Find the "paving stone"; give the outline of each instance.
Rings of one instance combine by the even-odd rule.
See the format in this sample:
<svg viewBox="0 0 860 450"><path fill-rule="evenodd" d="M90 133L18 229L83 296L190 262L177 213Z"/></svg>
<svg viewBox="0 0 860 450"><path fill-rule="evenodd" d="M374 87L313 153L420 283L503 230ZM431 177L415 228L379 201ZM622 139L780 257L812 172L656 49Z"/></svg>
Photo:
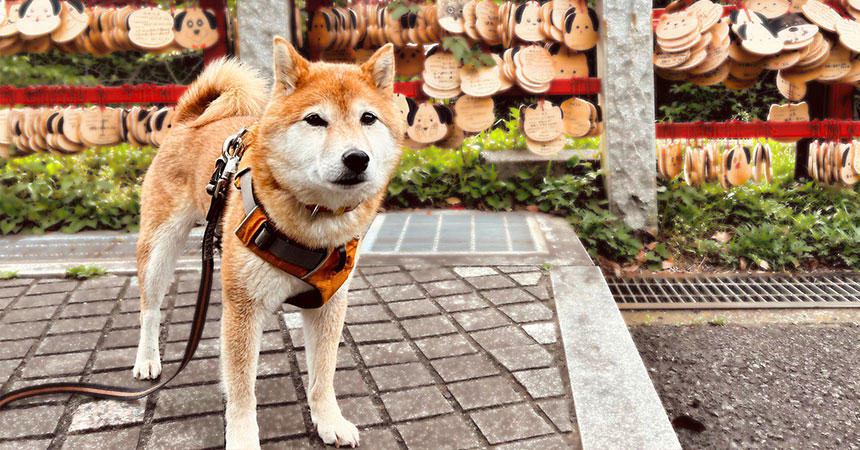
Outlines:
<svg viewBox="0 0 860 450"><path fill-rule="evenodd" d="M377 450L399 450L401 447L394 435L393 431L386 429L368 429L360 431L360 447Z"/></svg>
<svg viewBox="0 0 860 450"><path fill-rule="evenodd" d="M356 343L364 343L378 341L383 341L402 340L403 336L397 326L393 323L389 322L382 323L359 325L349 325L347 329Z"/></svg>
<svg viewBox="0 0 860 450"><path fill-rule="evenodd" d="M498 327L511 323L505 316L494 309L487 308L480 310L461 312L453 314L454 319L467 331L474 331Z"/></svg>
<svg viewBox="0 0 860 450"><path fill-rule="evenodd" d="M256 384L256 393L258 405L267 405L281 403L291 403L297 401L297 397L296 390L291 378L279 376L268 378L258 378Z"/></svg>
<svg viewBox="0 0 860 450"><path fill-rule="evenodd" d="M105 337L103 345L107 348L117 348L138 347L140 331L139 327L119 330L111 330ZM162 324L162 329L168 325ZM188 337L186 333L185 340ZM204 329L204 335L206 333Z"/></svg>
<svg viewBox="0 0 860 450"><path fill-rule="evenodd" d="M409 336L414 339L423 337L440 335L444 334L455 333L457 330L451 321L446 317L439 315L435 316L413 319L400 321Z"/></svg>
<svg viewBox="0 0 860 450"><path fill-rule="evenodd" d="M21 362L21 361L16 359L14 360L8 360L0 361L0 387L9 379Z"/></svg>
<svg viewBox="0 0 860 450"><path fill-rule="evenodd" d="M302 407L296 404L272 407L258 408L257 413L257 417L261 440L282 437L302 435L307 432L304 423Z"/></svg>
<svg viewBox="0 0 860 450"><path fill-rule="evenodd" d="M420 283L423 283L431 281L438 281L457 278L452 272L446 268L423 268L419 270L412 270L410 273L414 279Z"/></svg>
<svg viewBox="0 0 860 450"><path fill-rule="evenodd" d="M405 273L399 271L390 273L373 275L366 275L365 278L370 285L374 287L380 287L409 284L413 282L411 278Z"/></svg>
<svg viewBox="0 0 860 450"><path fill-rule="evenodd" d="M225 447L224 436L225 424L221 415L212 415L199 417L153 424L150 440L144 448L154 450L170 450L182 448L188 449L192 448Z"/></svg>
<svg viewBox="0 0 860 450"><path fill-rule="evenodd" d="M360 355L368 367L383 365L417 361L418 357L412 348L405 342L404 341L388 343L362 345L358 347Z"/></svg>
<svg viewBox="0 0 860 450"><path fill-rule="evenodd" d="M124 425L143 422L146 401L144 398L133 401L97 400L82 404L74 413L69 429L70 432L89 430L95 430L111 426Z"/></svg>
<svg viewBox="0 0 860 450"><path fill-rule="evenodd" d="M302 316L300 312L291 312L289 313L284 313L282 316L286 327L291 330L292 329L303 328L303 321Z"/></svg>
<svg viewBox="0 0 860 450"><path fill-rule="evenodd" d="M507 370L511 371L535 368L548 367L552 364L553 358L551 354L539 344L491 349L490 352L496 360L504 366Z"/></svg>
<svg viewBox="0 0 860 450"><path fill-rule="evenodd" d="M466 281L477 289L489 289L506 288L514 286L516 285L506 277L501 275L490 275L492 276L487 276L466 278Z"/></svg>
<svg viewBox="0 0 860 450"><path fill-rule="evenodd" d="M27 440L19 440L0 442L0 450L45 450L50 446L52 439L29 439Z"/></svg>
<svg viewBox="0 0 860 450"><path fill-rule="evenodd" d="M281 351L285 348L284 346L283 337L279 331L267 331L262 334L261 339L261 352ZM220 342L220 337L217 339L210 339L205 341L215 341L216 343Z"/></svg>
<svg viewBox="0 0 860 450"><path fill-rule="evenodd" d="M59 316L61 318L91 316L107 315L111 313L116 304L112 302L86 302L84 303L76 303L67 305L62 311Z"/></svg>
<svg viewBox="0 0 860 450"><path fill-rule="evenodd" d="M406 420L410 420L443 414L452 411L452 407L437 388L431 386L401 391L385 393L381 395L382 400L393 421L397 422Z"/></svg>
<svg viewBox="0 0 860 450"><path fill-rule="evenodd" d="M349 305L356 305L377 304L378 300L377 299L371 290L363 290L359 291L350 291L348 295L348 301Z"/></svg>
<svg viewBox="0 0 860 450"><path fill-rule="evenodd" d="M182 341L187 341L191 330L191 323L182 323L178 324L170 324L168 332L167 342ZM204 326L202 337L205 338L216 338L220 336L221 329L219 321L213 320L207 320Z"/></svg>
<svg viewBox="0 0 860 450"><path fill-rule="evenodd" d="M420 363L411 363L371 368L370 372L375 382L381 391L387 391L433 384L434 380L430 372Z"/></svg>
<svg viewBox="0 0 860 450"><path fill-rule="evenodd" d="M525 290L537 298L541 300L545 300L552 299L548 288L545 283L540 285L531 287L526 287Z"/></svg>
<svg viewBox="0 0 860 450"><path fill-rule="evenodd" d="M540 344L551 344L557 342L557 334L555 322L545 322L543 323L539 323L527 324L522 326L523 330Z"/></svg>
<svg viewBox="0 0 860 450"><path fill-rule="evenodd" d="M140 302L141 302L140 298L128 298L120 301L120 312L140 312ZM166 303L169 299L165 298L164 302Z"/></svg>
<svg viewBox="0 0 860 450"><path fill-rule="evenodd" d="M354 276L350 281L349 288L351 290L356 290L365 289L369 287L369 285L364 278L358 276Z"/></svg>
<svg viewBox="0 0 860 450"><path fill-rule="evenodd" d="M135 355L132 351L129 357L131 362L129 365L118 370L107 371L94 374L88 377L89 378L85 381L115 386L123 386L131 388L137 388L141 389L150 387L153 384L151 380L139 380L133 377L131 369ZM175 370L175 365L169 365L163 368L163 373L169 374ZM178 384L175 379L170 385ZM52 378L51 382L56 381Z"/></svg>
<svg viewBox="0 0 860 450"><path fill-rule="evenodd" d="M496 368L488 358L481 354L474 354L430 361L433 367L446 383L463 380L478 378L497 374L498 370Z"/></svg>
<svg viewBox="0 0 860 450"><path fill-rule="evenodd" d="M492 267L482 266L462 266L458 267L454 267L453 270L456 274L464 278L469 277L476 277L483 276L496 275L497 273Z"/></svg>
<svg viewBox="0 0 860 450"><path fill-rule="evenodd" d="M85 290L79 289L72 294L69 301L71 303L103 301L111 301L119 299L122 291L122 287L106 287L102 288L88 289Z"/></svg>
<svg viewBox="0 0 860 450"><path fill-rule="evenodd" d="M0 411L0 421L3 425L0 428L0 438L13 438L42 435L52 433L56 427L58 421L65 408L64 404L54 406L40 406L29 408L16 408L12 409L6 408Z"/></svg>
<svg viewBox="0 0 860 450"><path fill-rule="evenodd" d="M495 406L522 401L521 396L515 390L511 382L500 376L479 379L449 384L446 386L461 406L466 410L484 407Z"/></svg>
<svg viewBox="0 0 860 450"><path fill-rule="evenodd" d="M76 351L95 350L99 337L101 336L101 332L89 332L87 333L78 333L67 335L49 335L42 341L37 349L36 355L73 352Z"/></svg>
<svg viewBox="0 0 860 450"><path fill-rule="evenodd" d="M442 311L428 299L418 299L416 300L391 303L390 302L389 307L395 316L400 319L438 314Z"/></svg>
<svg viewBox="0 0 860 450"><path fill-rule="evenodd" d="M516 273L532 271L535 269L535 266L497 266L496 268L502 272L510 274L512 273Z"/></svg>
<svg viewBox="0 0 860 450"><path fill-rule="evenodd" d="M487 410L482 410L470 413L472 418L481 432L491 444L496 444L521 439L545 435L552 432L552 428L526 404L518 404Z"/></svg>
<svg viewBox="0 0 860 450"><path fill-rule="evenodd" d="M260 355L258 362L258 376L263 376L281 374L288 374L290 369L287 355L283 353L272 353ZM220 368L215 370L220 374Z"/></svg>
<svg viewBox="0 0 860 450"><path fill-rule="evenodd" d="M216 357L220 355L220 340L215 338L202 339L198 345L194 355L194 359L203 358ZM179 341L164 344L164 353L162 357L162 362L169 362L180 361L184 355L187 342ZM130 350L122 349L127 352Z"/></svg>
<svg viewBox="0 0 860 450"><path fill-rule="evenodd" d="M416 284L377 288L375 290L384 303L415 299L426 298L424 293Z"/></svg>
<svg viewBox="0 0 860 450"><path fill-rule="evenodd" d="M0 312L8 307L15 299L13 298L0 298Z"/></svg>
<svg viewBox="0 0 860 450"><path fill-rule="evenodd" d="M128 348L122 348L120 349L107 349L96 352L96 358L93 367L93 371L102 371L123 368L131 369L134 364L137 350Z"/></svg>
<svg viewBox="0 0 860 450"><path fill-rule="evenodd" d="M565 390L558 369L554 367L549 368L536 369L513 372L514 376L526 389L533 399L537 399L565 395Z"/></svg>
<svg viewBox="0 0 860 450"><path fill-rule="evenodd" d="M401 269L397 266L368 266L359 268L359 273L365 276L385 273L396 272Z"/></svg>
<svg viewBox="0 0 860 450"><path fill-rule="evenodd" d="M27 285L18 285L20 286L0 287L0 298L11 298L16 297L24 292L28 287Z"/></svg>
<svg viewBox="0 0 860 450"><path fill-rule="evenodd" d="M77 281L46 282L41 281L37 284L32 286L28 292L28 294L58 293L66 293L75 288Z"/></svg>
<svg viewBox="0 0 860 450"><path fill-rule="evenodd" d="M356 367L356 362L349 348L339 348L337 355L336 369L347 369ZM307 373L307 362L306 353L303 351L298 351L296 354L297 361L300 373Z"/></svg>
<svg viewBox="0 0 860 450"><path fill-rule="evenodd" d="M25 340L7 341L0 344L0 360L9 359L21 359L26 355L30 348L36 341L35 339L23 339Z"/></svg>
<svg viewBox="0 0 860 450"><path fill-rule="evenodd" d="M541 272L528 272L524 273L509 274L509 276L521 286L534 286L539 282L543 275Z"/></svg>
<svg viewBox="0 0 860 450"><path fill-rule="evenodd" d="M139 327L140 323L138 318L140 317L138 311L133 313L124 313L114 316L112 324L112 329L117 329L135 327Z"/></svg>
<svg viewBox="0 0 860 450"><path fill-rule="evenodd" d="M92 289L106 287L119 287L124 286L129 277L123 276L106 275L98 277L90 278L82 281L79 289Z"/></svg>
<svg viewBox="0 0 860 450"><path fill-rule="evenodd" d="M28 286L34 282L34 279L30 278L12 278L4 280L0 280L0 287L24 286Z"/></svg>
<svg viewBox="0 0 860 450"><path fill-rule="evenodd" d="M170 322L175 323L192 322L194 319L196 306L188 306L186 307L182 307L174 308L171 314ZM222 309L220 305L209 305L207 312L207 321L215 321L219 320L222 314Z"/></svg>
<svg viewBox="0 0 860 450"><path fill-rule="evenodd" d="M154 417L156 419L185 416L195 414L222 411L224 407L222 391L219 385L204 385L200 386L192 386L162 390L159 394Z"/></svg>
<svg viewBox="0 0 860 450"><path fill-rule="evenodd" d="M481 295L495 305L499 305L524 302L529 301L534 301L534 297L530 295L524 290L520 288L512 288L510 289L498 289L481 291Z"/></svg>
<svg viewBox="0 0 860 450"><path fill-rule="evenodd" d="M380 408L373 404L373 401L368 397L355 397L351 398L338 399L338 404L345 418L357 426L368 426L382 423ZM363 432L360 437L361 444L365 446L365 437Z"/></svg>
<svg viewBox="0 0 860 450"><path fill-rule="evenodd" d="M455 312L485 308L489 305L485 301L480 298L477 293L471 292L466 294L460 294L451 296L437 297L435 300L442 308L449 312Z"/></svg>
<svg viewBox="0 0 860 450"><path fill-rule="evenodd" d="M414 341L423 354L429 359L436 359L449 356L456 356L478 352L474 346L460 334L452 334L448 335L418 340Z"/></svg>
<svg viewBox="0 0 860 450"><path fill-rule="evenodd" d="M49 323L46 321L44 322L35 322L12 324L5 324L0 327L0 341L7 340L16 340L36 337L40 336Z"/></svg>
<svg viewBox="0 0 860 450"><path fill-rule="evenodd" d="M554 315L553 311L542 304L537 302L533 302L529 303L503 306L499 308L512 319L517 322L522 323L541 321L552 319Z"/></svg>
<svg viewBox="0 0 860 450"><path fill-rule="evenodd" d="M497 328L488 330L473 332L469 334L485 349L489 350L497 348L511 347L532 344L535 342L525 334L519 327L513 326L507 327Z"/></svg>
<svg viewBox="0 0 860 450"><path fill-rule="evenodd" d="M385 310L382 306L383 305L376 304L372 305L355 305L347 308L346 319L346 323L350 324L386 321L391 319L390 315Z"/></svg>
<svg viewBox="0 0 860 450"><path fill-rule="evenodd" d="M57 293L35 295L28 295L20 299L16 306L21 307L32 307L52 305L58 305L63 302L67 294L63 292Z"/></svg>
<svg viewBox="0 0 860 450"><path fill-rule="evenodd" d="M136 448L139 440L140 427L134 427L123 429L98 432L83 434L77 434L69 435L63 444L63 449L73 450L88 449L129 449Z"/></svg>
<svg viewBox="0 0 860 450"><path fill-rule="evenodd" d="M23 369L22 376L28 378L50 377L67 374L77 374L82 373L91 352L82 352L78 353L70 353L48 356L41 356L35 357L28 361Z"/></svg>
<svg viewBox="0 0 860 450"><path fill-rule="evenodd" d="M366 395L370 395L370 388L365 382L358 370L341 370L335 371L334 382L335 393L338 397L343 396ZM301 375L306 392L309 386L308 374Z"/></svg>
<svg viewBox="0 0 860 450"><path fill-rule="evenodd" d="M464 281L454 279L456 280L435 281L437 282L424 283L423 286L430 296L434 297L458 294L471 292L473 290Z"/></svg>
<svg viewBox="0 0 860 450"><path fill-rule="evenodd" d="M22 322L32 322L36 321L49 320L58 307L59 306L54 305L50 306L39 307L20 309L14 309L6 313L2 320L3 324L8 324Z"/></svg>
<svg viewBox="0 0 860 450"><path fill-rule="evenodd" d="M190 362L183 371L172 383L174 386L188 384L193 384L219 381L221 372L218 358L209 358L207 359L195 359ZM172 373L176 368L179 363L171 363L166 365L163 364L163 373ZM258 373L264 371L261 356L261 362L258 367ZM267 365L265 370L271 370Z"/></svg>
<svg viewBox="0 0 860 450"><path fill-rule="evenodd" d="M452 450L479 447L481 443L480 439L474 431L467 420L458 415L447 415L440 417L418 421L413 421L396 425L409 450L437 450L448 449Z"/></svg>
<svg viewBox="0 0 860 450"><path fill-rule="evenodd" d="M107 322L108 316L93 316L95 317L79 318L59 319L53 321L51 327L48 332L48 334L56 334L98 330L102 330Z"/></svg>
<svg viewBox="0 0 860 450"><path fill-rule="evenodd" d="M570 410L568 402L568 399L555 399L551 400L543 400L538 402L538 404L541 409L550 419L560 431L566 433L572 431L572 425L570 415Z"/></svg>
<svg viewBox="0 0 860 450"><path fill-rule="evenodd" d="M274 441L261 444L262 450L307 450L322 447L322 441L317 438L320 442L319 446L315 445L312 445L307 437L303 437L301 438L297 438Z"/></svg>
<svg viewBox="0 0 860 450"><path fill-rule="evenodd" d="M537 438L514 442L494 447L497 450L567 450L573 448L578 448L566 442L561 436L556 435L554 436L546 436Z"/></svg>

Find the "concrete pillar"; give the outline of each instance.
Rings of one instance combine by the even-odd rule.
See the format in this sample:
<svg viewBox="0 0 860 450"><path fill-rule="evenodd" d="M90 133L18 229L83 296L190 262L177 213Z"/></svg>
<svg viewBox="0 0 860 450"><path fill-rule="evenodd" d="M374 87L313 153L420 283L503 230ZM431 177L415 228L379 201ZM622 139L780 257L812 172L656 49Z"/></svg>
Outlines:
<svg viewBox="0 0 860 450"><path fill-rule="evenodd" d="M605 129L602 139L602 162L605 173L605 184L611 211L619 215L625 223L635 229L656 229L657 225L654 79L652 53L651 0L597 0L597 13L603 19L601 37L597 50L598 60L598 75L602 80L601 100Z"/></svg>
<svg viewBox="0 0 860 450"><path fill-rule="evenodd" d="M272 66L273 54L273 48L272 44L274 36L278 35L292 42L290 27L292 19L292 13L289 0L257 0L253 1L237 1L238 15L239 57L243 61L259 69L261 73L271 80L273 72Z"/></svg>

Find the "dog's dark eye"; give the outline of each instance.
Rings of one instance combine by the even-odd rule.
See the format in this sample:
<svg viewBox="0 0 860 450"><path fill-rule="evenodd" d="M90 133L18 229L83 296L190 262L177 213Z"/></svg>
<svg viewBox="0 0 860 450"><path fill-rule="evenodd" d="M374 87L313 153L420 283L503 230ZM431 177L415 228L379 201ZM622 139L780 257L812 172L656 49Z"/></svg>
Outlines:
<svg viewBox="0 0 860 450"><path fill-rule="evenodd" d="M374 114L367 112L366 112L361 116L360 120L363 125L368 125L368 126L373 124L376 122L377 118Z"/></svg>
<svg viewBox="0 0 860 450"><path fill-rule="evenodd" d="M310 114L304 118L304 121L310 125L316 127L325 127L328 123L317 114Z"/></svg>

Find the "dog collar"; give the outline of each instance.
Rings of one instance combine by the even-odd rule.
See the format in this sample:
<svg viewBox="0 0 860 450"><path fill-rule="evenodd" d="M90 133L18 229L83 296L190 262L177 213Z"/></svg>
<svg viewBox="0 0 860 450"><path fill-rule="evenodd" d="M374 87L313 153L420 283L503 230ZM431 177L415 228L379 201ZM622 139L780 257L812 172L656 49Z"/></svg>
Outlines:
<svg viewBox="0 0 860 450"><path fill-rule="evenodd" d="M275 228L263 207L257 200L254 194L250 168L245 168L235 175L238 181L237 186L240 190L245 216L235 233L242 243L255 254L276 267L310 284L314 289L288 298L284 302L303 308L318 308L325 304L347 280L355 264L358 243L358 239L353 239L340 247L323 249L307 247L291 239Z"/></svg>
<svg viewBox="0 0 860 450"><path fill-rule="evenodd" d="M348 212L352 211L356 208L350 207L343 207L333 210L318 204L316 205L305 205L305 208L309 211L311 211L311 216L316 217L320 213L330 213L333 215L338 216Z"/></svg>

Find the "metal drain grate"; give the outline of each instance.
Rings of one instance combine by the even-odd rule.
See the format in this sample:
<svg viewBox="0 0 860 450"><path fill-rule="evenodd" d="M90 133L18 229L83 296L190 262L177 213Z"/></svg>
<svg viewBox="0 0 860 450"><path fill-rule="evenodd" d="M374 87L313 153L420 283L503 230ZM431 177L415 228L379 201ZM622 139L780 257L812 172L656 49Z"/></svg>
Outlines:
<svg viewBox="0 0 860 450"><path fill-rule="evenodd" d="M821 275L784 275L704 276L661 278L651 277L607 278L607 282L619 309L715 309L806 308L834 307L845 308L860 308L860 275L841 273Z"/></svg>

